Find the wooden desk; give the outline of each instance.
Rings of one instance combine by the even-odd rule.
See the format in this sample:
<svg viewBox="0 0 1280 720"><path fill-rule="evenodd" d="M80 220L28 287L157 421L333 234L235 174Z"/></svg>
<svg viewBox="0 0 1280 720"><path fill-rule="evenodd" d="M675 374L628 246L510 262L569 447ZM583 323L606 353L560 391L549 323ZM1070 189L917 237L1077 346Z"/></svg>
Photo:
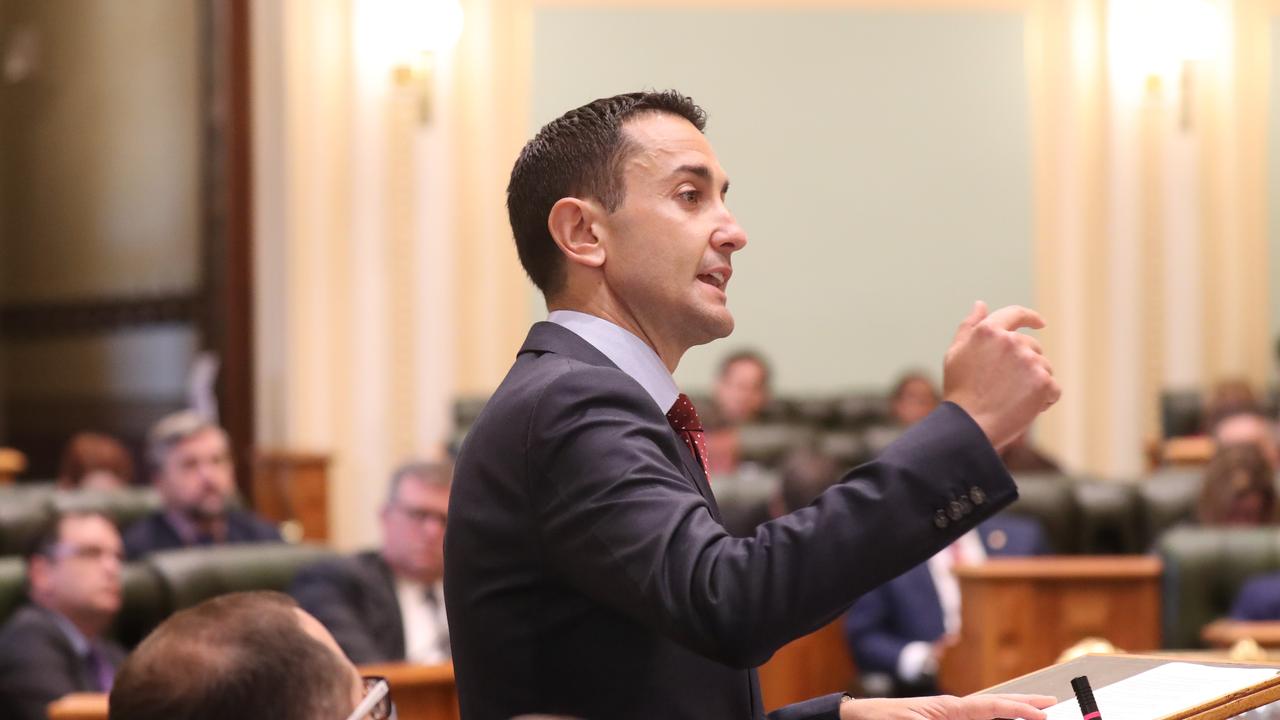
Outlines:
<svg viewBox="0 0 1280 720"><path fill-rule="evenodd" d="M390 686L393 700L397 708L397 716L403 720L459 720L459 712L452 663L437 665L419 665L403 663L363 665L358 668L363 676L375 675L386 677Z"/></svg>
<svg viewBox="0 0 1280 720"><path fill-rule="evenodd" d="M1232 620L1223 618L1215 621L1205 626L1202 630L1201 636L1207 645L1217 648L1228 648L1243 640L1254 640L1261 648L1280 648L1280 622L1272 621L1256 621L1252 622Z"/></svg>
<svg viewBox="0 0 1280 720"><path fill-rule="evenodd" d="M856 670L849 656L843 633L843 619L838 619L828 625L783 647L766 663L758 669L764 705L767 711L822 695L849 690L856 678Z"/></svg>
<svg viewBox="0 0 1280 720"><path fill-rule="evenodd" d="M844 643L841 622L838 620L810 635L797 639L780 650L759 671L765 705L771 709L817 696L848 689L856 676ZM459 720L459 712L452 664L424 665L390 663L359 666L361 674L387 677L398 716L403 720ZM85 693L66 696L50 706L50 720L106 720L108 707L106 694Z"/></svg>
<svg viewBox="0 0 1280 720"><path fill-rule="evenodd" d="M434 665L420 665L392 663L360 666L361 675L379 675L387 678L399 717L403 720L458 720L459 716L452 664ZM107 695L99 693L80 693L66 696L49 706L49 720L105 720L108 715Z"/></svg>
<svg viewBox="0 0 1280 720"><path fill-rule="evenodd" d="M51 720L105 720L108 716L108 696L103 693L75 693L63 697L48 706L48 715Z"/></svg>
<svg viewBox="0 0 1280 720"><path fill-rule="evenodd" d="M961 630L958 644L944 656L938 682L946 692L966 695L1053 664L1061 652L1086 637L1102 637L1123 649L1160 648L1160 560L1152 556L1059 556L1034 558L998 558L980 565L956 569L962 596Z"/></svg>
<svg viewBox="0 0 1280 720"><path fill-rule="evenodd" d="M251 494L256 512L274 523L288 523L294 535L285 537L290 541L308 540L322 543L328 541L328 490L327 471L330 458L325 454L269 450L260 450L256 453L251 481Z"/></svg>

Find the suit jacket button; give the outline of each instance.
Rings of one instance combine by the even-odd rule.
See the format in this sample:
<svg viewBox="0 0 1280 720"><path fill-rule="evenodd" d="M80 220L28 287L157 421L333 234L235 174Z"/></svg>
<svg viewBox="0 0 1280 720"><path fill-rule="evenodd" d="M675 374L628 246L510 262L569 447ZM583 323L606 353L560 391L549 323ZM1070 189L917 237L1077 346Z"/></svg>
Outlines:
<svg viewBox="0 0 1280 720"><path fill-rule="evenodd" d="M946 514L943 510L939 509L935 514L934 521L935 526L940 529L945 529L949 524L949 520Z"/></svg>
<svg viewBox="0 0 1280 720"><path fill-rule="evenodd" d="M948 517L953 521L958 521L964 516L963 507L958 501L953 500L948 504L947 513Z"/></svg>
<svg viewBox="0 0 1280 720"><path fill-rule="evenodd" d="M986 499L986 493L979 487L975 486L970 489L969 496L974 505L983 505Z"/></svg>
<svg viewBox="0 0 1280 720"><path fill-rule="evenodd" d="M968 497L964 496L959 497L959 502L965 515L971 513L974 508L973 504Z"/></svg>

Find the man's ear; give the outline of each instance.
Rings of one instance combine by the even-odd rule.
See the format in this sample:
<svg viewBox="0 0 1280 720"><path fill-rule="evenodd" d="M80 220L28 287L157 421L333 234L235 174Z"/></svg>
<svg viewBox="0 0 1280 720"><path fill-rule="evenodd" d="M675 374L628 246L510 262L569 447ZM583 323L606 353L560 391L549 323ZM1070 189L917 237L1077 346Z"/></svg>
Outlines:
<svg viewBox="0 0 1280 720"><path fill-rule="evenodd" d="M29 558L27 565L27 583L32 595L41 593L46 589L50 567L50 561L48 557L37 554Z"/></svg>
<svg viewBox="0 0 1280 720"><path fill-rule="evenodd" d="M598 268L605 263L605 249L594 229L596 223L605 213L597 201L568 197L556 202L548 216L548 227L551 235L568 261L584 266Z"/></svg>

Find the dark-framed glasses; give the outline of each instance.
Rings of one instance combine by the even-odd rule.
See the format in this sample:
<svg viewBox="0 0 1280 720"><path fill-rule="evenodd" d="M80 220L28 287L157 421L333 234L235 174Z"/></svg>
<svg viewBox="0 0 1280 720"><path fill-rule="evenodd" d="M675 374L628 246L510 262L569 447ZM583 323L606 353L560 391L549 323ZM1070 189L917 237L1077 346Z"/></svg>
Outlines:
<svg viewBox="0 0 1280 720"><path fill-rule="evenodd" d="M99 562L108 558L113 559L122 564L126 561L122 549L112 548L96 545L81 545L69 543L59 543L52 546L46 555L52 559L57 560L68 558L93 562Z"/></svg>
<svg viewBox="0 0 1280 720"><path fill-rule="evenodd" d="M353 712L348 716L347 720L388 720L393 717L394 708L390 695L390 689L387 681L384 677L376 676L364 676L362 680L364 687L364 696Z"/></svg>

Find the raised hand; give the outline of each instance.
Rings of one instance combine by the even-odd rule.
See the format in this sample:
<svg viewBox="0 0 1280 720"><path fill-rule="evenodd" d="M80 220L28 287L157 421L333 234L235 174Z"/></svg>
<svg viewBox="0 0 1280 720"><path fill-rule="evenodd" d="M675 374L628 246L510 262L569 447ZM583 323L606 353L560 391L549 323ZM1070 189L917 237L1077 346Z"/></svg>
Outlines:
<svg viewBox="0 0 1280 720"><path fill-rule="evenodd" d="M857 699L840 704L840 720L993 720L997 718L1021 718L1025 720L1045 720L1046 714L1040 709L1049 707L1057 703L1056 698L1050 696L1007 694L992 694L961 697L944 696L893 699L887 698Z"/></svg>
<svg viewBox="0 0 1280 720"><path fill-rule="evenodd" d="M979 301L961 324L944 360L943 398L956 403L974 419L997 449L1003 448L1028 428L1037 415L1058 400L1062 391L1053 377L1052 367L1035 338L1016 332L1020 328L1043 328L1045 323L1037 313L1024 307L1008 306L988 314L986 304Z"/></svg>

